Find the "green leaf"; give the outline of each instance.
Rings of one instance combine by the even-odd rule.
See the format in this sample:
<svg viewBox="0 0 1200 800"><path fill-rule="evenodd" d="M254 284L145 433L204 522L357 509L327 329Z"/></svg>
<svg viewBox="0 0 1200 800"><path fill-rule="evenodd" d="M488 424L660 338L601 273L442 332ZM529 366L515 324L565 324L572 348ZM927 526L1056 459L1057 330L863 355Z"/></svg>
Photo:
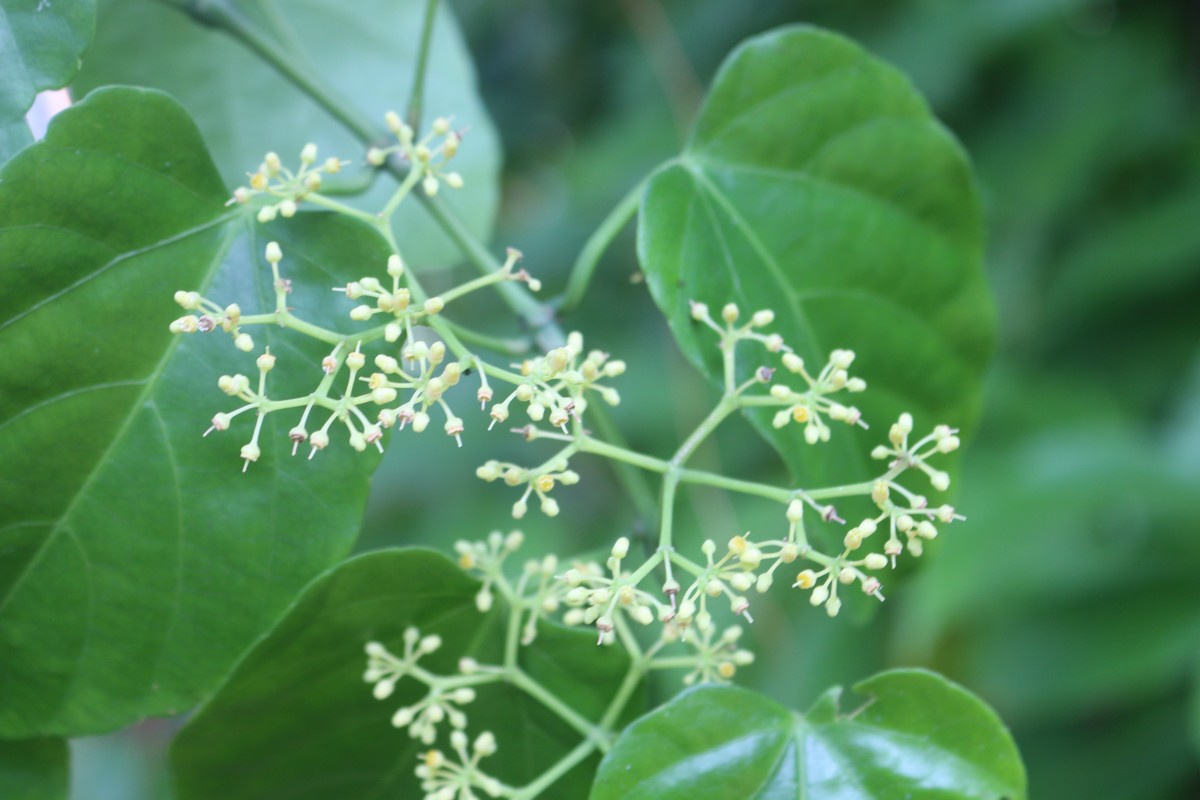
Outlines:
<svg viewBox="0 0 1200 800"><path fill-rule="evenodd" d="M7 0L0 8L0 129L0 164L29 142L28 129L22 134L23 118L39 91L61 88L69 83L79 67L79 59L91 39L95 21L95 1L91 0Z"/></svg>
<svg viewBox="0 0 1200 800"><path fill-rule="evenodd" d="M0 164L4 163L15 153L33 142L33 135L28 125L22 117L5 123L0 123Z"/></svg>
<svg viewBox="0 0 1200 800"><path fill-rule="evenodd" d="M991 348L993 315L981 268L983 235L979 203L968 162L956 141L932 116L924 101L901 74L837 35L804 27L783 29L752 39L737 49L721 68L682 154L658 170L644 195L639 224L639 254L653 295L686 355L712 378L722 374L714 335L689 317L689 300L702 301L715 310L734 300L746 314L764 307L776 311L775 329L811 364L824 364L831 349L848 346L859 355L853 370L871 386L860 404L869 423L885 428L902 409L913 413L921 430L942 422L969 428L976 418L981 373ZM877 440L839 430L815 458L796 425L775 431L768 412L752 415L757 427L784 456L794 474L813 481L865 479L866 455ZM756 356L744 365L746 374L763 362Z"/></svg>
<svg viewBox="0 0 1200 800"><path fill-rule="evenodd" d="M443 639L440 649L419 663L435 674L457 674L457 660L468 654L483 663L500 663L506 610L498 607L482 615L473 602L480 585L440 554L424 549L378 551L355 558L314 581L275 629L247 654L222 688L180 733L171 751L180 800L286 798L421 797L414 771L424 745L389 724L394 710L422 699L426 687L409 677L397 683L395 693L383 703L373 699L370 686L363 681L365 643L378 640L394 652L403 652L403 632L411 625ZM477 699L465 707L471 736L492 729L500 745L497 755L483 762L483 769L513 786L531 781L579 742L580 736L528 696L503 685L478 686ZM527 673L585 717L598 719L629 667L627 655L617 648L596 648L593 634L544 624L533 644L521 649L520 664ZM553 797L584 797L596 764L595 757L569 773L552 787Z"/></svg>
<svg viewBox="0 0 1200 800"><path fill-rule="evenodd" d="M95 41L75 87L83 93L105 84L130 84L161 89L178 98L195 119L228 186L243 185L269 150L293 165L306 142L317 143L322 157L337 156L356 164L346 170L351 175L360 171L366 148L312 100L236 40L154 0L102 0ZM409 97L425 0L290 0L280 4L237 3L265 36L279 43L295 63L314 72L338 100L378 127L382 138L384 111L392 109L404 114ZM463 175L467 190L439 194L480 240L488 240L498 201L498 176L501 155L497 136L477 91L472 62L453 15L443 2L436 21L426 79L424 120L452 115L455 128L468 131L453 167ZM458 261L459 253L417 202L406 202L395 218L395 231L407 261L422 266ZM389 176L380 176L371 192L349 201L366 211L379 212L397 185Z"/></svg>
<svg viewBox="0 0 1200 800"><path fill-rule="evenodd" d="M287 411L265 420L260 462L243 475L238 453L254 422L245 415L225 434L201 438L214 412L237 406L214 386L221 373L255 373L254 355L237 352L223 332L174 338L166 327L180 311L170 298L177 289L195 289L251 312L274 308L273 281L247 210L225 208L226 193L193 123L172 99L155 91L115 89L95 93L54 120L46 140L18 154L0 174L0 267L6 290L0 298L0 461L5 464L0 490L0 736L99 733L146 715L183 712L216 684L243 648L266 629L302 585L345 554L353 543L376 457L358 457L339 441L314 462L290 458ZM366 264L385 264L387 248L371 230L346 218L315 214L268 230L287 254L281 268L297 284L291 303L307 320L336 327L346 312L345 299L325 289L362 274ZM252 335L279 358L269 389L278 398L311 391L327 348L270 325Z"/></svg>
<svg viewBox="0 0 1200 800"><path fill-rule="evenodd" d="M590 800L726 800L734 797L767 800L803 797L871 800L875 798L1017 800L1026 796L1024 771L1012 739L994 712L967 691L931 672L901 669L876 675L853 687L870 701L850 712L840 709L840 688L830 689L805 716L795 713L763 696L737 687L702 686L684 693L627 728L601 763Z"/></svg>
<svg viewBox="0 0 1200 800"><path fill-rule="evenodd" d="M53 738L14 741L0 741L0 796L8 800L64 800L68 797L69 779L69 754L65 740Z"/></svg>

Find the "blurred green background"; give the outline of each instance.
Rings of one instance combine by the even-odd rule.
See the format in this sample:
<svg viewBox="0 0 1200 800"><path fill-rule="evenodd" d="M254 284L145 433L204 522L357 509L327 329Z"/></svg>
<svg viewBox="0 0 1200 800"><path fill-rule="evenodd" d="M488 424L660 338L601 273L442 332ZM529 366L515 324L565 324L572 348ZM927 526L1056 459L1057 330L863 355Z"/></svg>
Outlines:
<svg viewBox="0 0 1200 800"><path fill-rule="evenodd" d="M1012 727L1029 769L1032 798L1170 800L1200 797L1200 526L1195 515L1200 488L1200 4L1193 0L820 0L748 3L712 0L585 2L451 0L474 52L483 95L502 136L506 157L497 244L518 246L551 294L560 290L580 245L608 211L649 169L678 150L687 120L722 57L743 38L787 22L810 22L849 34L908 73L975 160L989 221L988 271L1000 313L999 347L987 384L982 432L968 449L956 503L970 520L952 526L875 615L864 611L831 621L781 586L759 604L752 635L760 659L740 680L801 709L829 684L848 684L886 666L927 664L982 695ZM680 357L638 277L632 225L603 260L586 305L563 320L630 364L614 418L636 448L667 455L709 407L710 390ZM461 451L440 438L397 438L377 476L360 550L420 542L448 548L456 537L477 537L506 522L512 498L503 486L467 483L472 467L493 456L534 463L530 446L483 434L468 436ZM167 796L159 755L175 723L156 720L124 733L74 743L74 800ZM564 513L552 523L534 513L523 524L534 550L552 538L559 553L582 551L645 529L603 462L577 460L583 483L560 494ZM778 510L699 489L684 494L679 529L684 544L777 526ZM735 474L783 477L773 453L740 422L720 432L697 461Z"/></svg>

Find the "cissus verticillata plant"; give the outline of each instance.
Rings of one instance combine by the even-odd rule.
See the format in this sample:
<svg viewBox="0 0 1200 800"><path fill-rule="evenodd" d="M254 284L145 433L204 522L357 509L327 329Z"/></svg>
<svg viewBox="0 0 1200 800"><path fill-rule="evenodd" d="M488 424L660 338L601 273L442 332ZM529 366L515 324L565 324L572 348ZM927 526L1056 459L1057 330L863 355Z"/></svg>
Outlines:
<svg viewBox="0 0 1200 800"><path fill-rule="evenodd" d="M966 157L903 76L838 35L802 26L768 32L736 48L717 75L683 149L630 191L580 254L563 297L553 297L537 255L490 243L496 157L451 15L436 2L363 3L335 36L364 37L377 17L415 23L397 58L408 96L372 98L375 116L295 50L337 10L316 0L282 7L180 0L152 6L186 63L229 53L276 114L232 114L247 136L206 138L223 123L199 83L170 69L137 81L137 58L119 57L121 33L102 24L78 85L140 81L146 86L95 88L53 122L45 140L19 150L0 173L0 337L5 395L0 404L0 546L0 774L28 797L60 797L64 754L53 742L199 706L171 747L179 798L476 797L1024 797L1022 763L1001 721L966 690L924 670L888 671L855 686L862 703L829 691L803 716L735 683L755 656L744 635L761 595L793 592L795 613L840 616L844 605L894 593L892 571L964 517L948 500L961 438L970 432L991 337L979 205ZM606 409L622 404L622 379L645 354L608 351L609 330L569 330L557 314L585 298L601 254L636 212L640 269L681 350L715 386L715 402L666 458L626 444ZM498 455L443 476L449 498L511 491L502 531L453 531L441 551L395 548L349 558L379 453L437 436L444 447L516 431L533 457ZM614 529L597 551L534 550L513 522L536 514L558 523L588 484L592 461L612 463L653 532ZM720 531L691 548L676 515L681 487L692 485L757 499L775 510L763 529ZM768 481L695 464L693 455L728 420L744 415L780 454L789 477ZM490 292L492 316L518 321L518 335L498 337L471 302ZM453 282L430 268L455 250L477 274ZM72 430L72 459L65 465L36 444ZM35 50L48 28L13 24L10 31ZM658 676L692 688L671 700Z"/></svg>

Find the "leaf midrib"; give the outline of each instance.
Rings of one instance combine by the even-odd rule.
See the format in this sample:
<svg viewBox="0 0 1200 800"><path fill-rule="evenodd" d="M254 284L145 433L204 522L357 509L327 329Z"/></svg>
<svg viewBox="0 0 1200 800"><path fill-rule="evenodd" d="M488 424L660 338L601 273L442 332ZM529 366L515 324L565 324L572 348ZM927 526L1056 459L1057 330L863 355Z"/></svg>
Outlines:
<svg viewBox="0 0 1200 800"><path fill-rule="evenodd" d="M95 461L87 476L34 554L0 600L0 620L3 613L60 533L64 531L71 533L86 562L87 552L82 543L68 528L78 504L85 495L118 444L123 441L142 407L147 404L149 398L170 359L179 345L181 337L172 337L164 349L163 354L145 379L143 388L105 449ZM226 213L212 221L130 253L123 254L90 275L63 290L68 291L120 262L160 247L169 245L190 235L208 230L225 222L236 223L244 216L240 211ZM200 284L205 287L211 284L239 228L231 223L228 234L214 251L214 257ZM71 672L67 685L60 694L61 702L66 703L74 683L79 679L80 669ZM84 625L85 638L80 652L85 652L90 636L90 625ZM172 626L177 615L178 607L176 603L172 616ZM89 610L92 602L92 594L89 589Z"/></svg>

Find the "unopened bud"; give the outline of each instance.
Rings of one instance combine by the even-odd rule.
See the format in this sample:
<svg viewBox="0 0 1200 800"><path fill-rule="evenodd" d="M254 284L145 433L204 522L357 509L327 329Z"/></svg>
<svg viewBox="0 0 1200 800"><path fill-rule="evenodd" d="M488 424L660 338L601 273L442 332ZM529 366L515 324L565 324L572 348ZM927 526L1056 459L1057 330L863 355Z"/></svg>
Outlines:
<svg viewBox="0 0 1200 800"><path fill-rule="evenodd" d="M751 324L755 327L764 327L771 324L774 321L775 315L773 311L768 309L763 309L754 313L751 320Z"/></svg>
<svg viewBox="0 0 1200 800"><path fill-rule="evenodd" d="M885 568L888 564L888 560L887 556L879 553L870 553L864 560L864 566L870 570L877 570Z"/></svg>

